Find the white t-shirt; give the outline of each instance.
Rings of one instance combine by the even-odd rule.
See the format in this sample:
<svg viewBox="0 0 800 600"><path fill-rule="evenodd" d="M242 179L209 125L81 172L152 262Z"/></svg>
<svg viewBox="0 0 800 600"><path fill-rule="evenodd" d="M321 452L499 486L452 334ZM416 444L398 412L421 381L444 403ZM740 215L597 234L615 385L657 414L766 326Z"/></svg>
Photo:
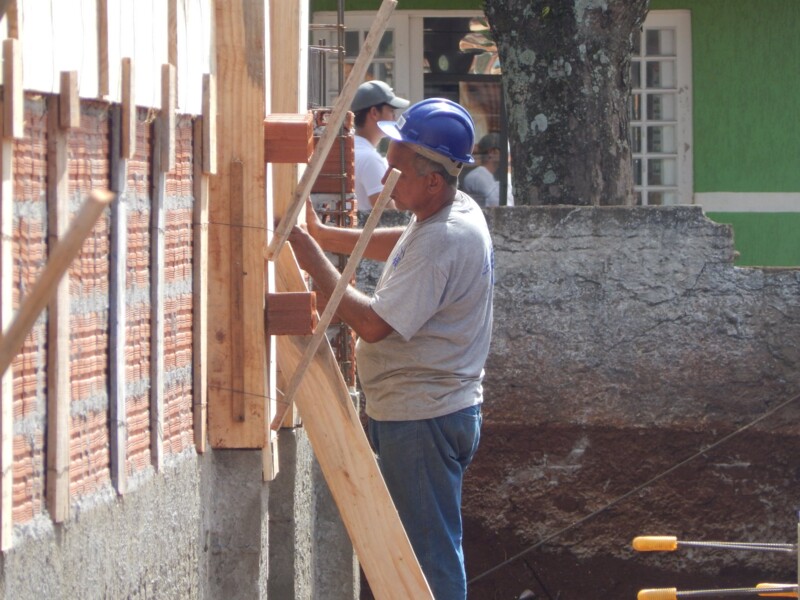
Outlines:
<svg viewBox="0 0 800 600"><path fill-rule="evenodd" d="M478 166L465 175L462 184L462 189L473 198L481 207L494 206L499 206L499 192L500 194L499 182L487 168L483 166Z"/></svg>
<svg viewBox="0 0 800 600"><path fill-rule="evenodd" d="M367 213L371 211L372 207L369 201L369 197L383 190L382 179L388 169L388 164L386 160L372 145L365 137L354 135L354 173L357 204L359 212Z"/></svg>
<svg viewBox="0 0 800 600"><path fill-rule="evenodd" d="M482 402L483 367L488 354L492 325L493 273L493 254L492 243L483 213L469 196L459 191L454 202L422 222L412 219L393 250L371 300L371 307L395 330L384 339L372 344L359 340L356 348L359 377L366 396L366 412L372 418L380 421L429 419L452 413Z"/></svg>

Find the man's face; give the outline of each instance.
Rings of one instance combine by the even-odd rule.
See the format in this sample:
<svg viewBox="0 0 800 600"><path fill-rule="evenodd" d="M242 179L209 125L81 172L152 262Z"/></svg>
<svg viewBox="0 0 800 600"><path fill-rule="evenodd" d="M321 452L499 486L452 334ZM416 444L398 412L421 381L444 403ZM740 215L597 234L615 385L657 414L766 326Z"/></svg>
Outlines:
<svg viewBox="0 0 800 600"><path fill-rule="evenodd" d="M399 170L401 174L396 183L392 196L398 209L415 212L426 207L430 200L430 191L429 187L430 179L436 174L419 175L414 164L416 154L408 145L392 141L389 146L386 158L389 167L383 179L384 185L389 173L393 168Z"/></svg>
<svg viewBox="0 0 800 600"><path fill-rule="evenodd" d="M396 121L396 113L394 108L387 104L381 106L379 114L379 120Z"/></svg>

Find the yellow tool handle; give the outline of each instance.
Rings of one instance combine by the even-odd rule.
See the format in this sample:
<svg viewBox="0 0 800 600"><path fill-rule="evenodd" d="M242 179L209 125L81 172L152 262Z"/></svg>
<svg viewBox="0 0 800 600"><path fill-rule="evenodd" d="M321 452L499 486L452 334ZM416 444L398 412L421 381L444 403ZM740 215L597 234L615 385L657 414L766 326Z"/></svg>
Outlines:
<svg viewBox="0 0 800 600"><path fill-rule="evenodd" d="M796 591L784 591L772 593L765 593L761 592L757 595L764 597L790 597L797 598L799 593L795 590ZM767 589L776 587L781 588L785 588L787 584L764 583L760 583L756 585L756 589Z"/></svg>
<svg viewBox="0 0 800 600"><path fill-rule="evenodd" d="M637 600L677 600L677 588L662 588L660 589L644 589L639 591L637 595Z"/></svg>
<svg viewBox="0 0 800 600"><path fill-rule="evenodd" d="M675 551L678 546L677 536L639 536L633 539L632 545L635 550L643 552L646 551Z"/></svg>

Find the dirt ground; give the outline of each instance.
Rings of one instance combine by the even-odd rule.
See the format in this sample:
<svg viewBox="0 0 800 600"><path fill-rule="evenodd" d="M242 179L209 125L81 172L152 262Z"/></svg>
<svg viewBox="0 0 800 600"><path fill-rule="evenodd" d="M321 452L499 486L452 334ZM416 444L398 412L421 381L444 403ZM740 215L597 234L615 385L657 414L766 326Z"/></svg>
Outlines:
<svg viewBox="0 0 800 600"><path fill-rule="evenodd" d="M726 431L683 432L564 426L541 427L534 432L522 428L490 425L484 427L480 451L467 473L464 492L464 540L470 600L516 600L524 590L531 590L539 600L634 600L639 589L675 587L680 591L750 587L760 582L797 583L797 556L790 554L687 548L670 553L638 553L631 549L631 540L638 535L675 535L681 540L796 543L797 539L797 509L800 504L800 436L786 434L784 426L745 432L706 453L697 453L725 435ZM362 600L373 598L362 576ZM697 457L675 468L693 455Z"/></svg>

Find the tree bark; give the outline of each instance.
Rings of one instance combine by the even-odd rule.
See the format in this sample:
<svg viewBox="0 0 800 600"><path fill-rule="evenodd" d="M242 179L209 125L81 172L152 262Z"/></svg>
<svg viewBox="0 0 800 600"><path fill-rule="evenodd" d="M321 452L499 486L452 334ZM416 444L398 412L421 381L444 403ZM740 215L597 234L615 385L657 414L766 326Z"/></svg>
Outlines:
<svg viewBox="0 0 800 600"><path fill-rule="evenodd" d="M598 205L633 204L634 194L629 137L630 60L632 50L632 34L638 33L647 13L650 0L485 0L485 10L501 59L513 168L512 180L516 204L544 205L549 204Z"/></svg>

